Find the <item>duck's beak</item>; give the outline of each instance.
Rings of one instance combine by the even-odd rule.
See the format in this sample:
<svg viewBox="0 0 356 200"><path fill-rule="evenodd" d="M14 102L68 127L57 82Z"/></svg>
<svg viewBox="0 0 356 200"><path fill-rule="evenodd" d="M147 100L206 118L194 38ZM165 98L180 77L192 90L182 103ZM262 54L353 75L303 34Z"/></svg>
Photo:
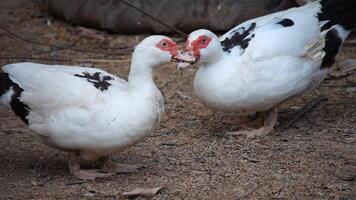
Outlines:
<svg viewBox="0 0 356 200"><path fill-rule="evenodd" d="M193 56L194 55L190 52L179 51L175 56L172 56L172 62L178 62L178 69L184 68L188 66L197 62L197 59Z"/></svg>

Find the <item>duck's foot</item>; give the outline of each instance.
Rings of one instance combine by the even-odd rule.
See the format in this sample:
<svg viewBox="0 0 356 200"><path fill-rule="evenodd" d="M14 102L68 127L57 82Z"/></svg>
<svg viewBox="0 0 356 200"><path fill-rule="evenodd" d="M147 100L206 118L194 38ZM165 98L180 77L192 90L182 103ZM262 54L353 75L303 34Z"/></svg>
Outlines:
<svg viewBox="0 0 356 200"><path fill-rule="evenodd" d="M102 172L99 170L93 169L83 170L81 169L74 173L72 173L76 178L84 180L95 180L97 178L113 178L115 174L113 173L108 173Z"/></svg>
<svg viewBox="0 0 356 200"><path fill-rule="evenodd" d="M267 127L261 127L263 128L252 130L246 130L242 131L230 132L226 133L226 135L230 135L235 136L244 135L248 138L254 138L261 137L268 134L269 133L274 129L271 129Z"/></svg>
<svg viewBox="0 0 356 200"><path fill-rule="evenodd" d="M242 135L246 135L248 139L249 138L252 138L261 137L266 135L272 131L275 124L276 124L277 120L278 109L276 105L275 107L265 113L261 113L261 117L262 116L264 120L264 126L258 129L248 130L241 131L231 132L226 133L226 135L231 135L235 136Z"/></svg>
<svg viewBox="0 0 356 200"><path fill-rule="evenodd" d="M137 172L140 169L144 167L141 165L134 165L117 163L112 161L111 162L109 158L103 158L102 163L100 169L105 172L110 172L118 174L129 173Z"/></svg>
<svg viewBox="0 0 356 200"><path fill-rule="evenodd" d="M111 178L116 174L112 173L106 173L96 169L80 169L80 165L78 161L76 161L72 160L68 162L68 166L70 170L70 173L76 177L76 178L84 180L94 180L97 178Z"/></svg>

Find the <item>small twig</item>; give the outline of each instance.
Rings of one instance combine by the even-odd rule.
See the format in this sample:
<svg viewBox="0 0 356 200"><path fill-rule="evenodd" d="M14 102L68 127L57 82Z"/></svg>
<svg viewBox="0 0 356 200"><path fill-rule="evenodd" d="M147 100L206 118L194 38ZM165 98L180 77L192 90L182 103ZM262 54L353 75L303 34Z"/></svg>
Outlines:
<svg viewBox="0 0 356 200"><path fill-rule="evenodd" d="M166 141L168 142L163 142L159 145L164 146L179 146L179 143L178 145L176 141Z"/></svg>
<svg viewBox="0 0 356 200"><path fill-rule="evenodd" d="M246 155L247 154L242 154L241 156L245 159L251 162L255 163L260 162L259 160L255 159L252 158Z"/></svg>
<svg viewBox="0 0 356 200"><path fill-rule="evenodd" d="M310 138L305 139L299 138L284 138L288 140L300 141L307 142L312 141L312 139Z"/></svg>
<svg viewBox="0 0 356 200"><path fill-rule="evenodd" d="M354 142L348 142L341 140L333 138L329 138L319 137L314 137L315 139L326 140L332 142L337 142L349 145L353 145L356 143Z"/></svg>
<svg viewBox="0 0 356 200"><path fill-rule="evenodd" d="M187 37L187 34L180 30L164 22L156 17L155 17L143 10L123 0L118 0L121 2L124 4L125 4L130 7L135 9L148 17L157 22L163 25L172 30L181 35L185 38Z"/></svg>
<svg viewBox="0 0 356 200"><path fill-rule="evenodd" d="M0 60L18 59L23 60L41 60L48 61L67 62L87 62L106 63L119 63L126 62L126 60L108 59L80 59L62 58L52 58L38 57L20 56L6 56L4 57L0 56Z"/></svg>
<svg viewBox="0 0 356 200"><path fill-rule="evenodd" d="M306 142L304 141L308 141L308 142L313 140L314 139L324 140L332 142L337 142L349 145L353 145L356 143L354 142L348 142L341 140L333 138L327 138L312 136L312 138L308 138L304 139L300 138L285 138L288 140L301 141Z"/></svg>
<svg viewBox="0 0 356 200"><path fill-rule="evenodd" d="M73 181L75 182L71 182L65 183L66 186L77 185L82 184L85 182L83 181Z"/></svg>
<svg viewBox="0 0 356 200"><path fill-rule="evenodd" d="M283 125L279 128L279 131L284 131L296 122L305 115L305 114L313 109L319 104L323 101L326 101L327 99L327 98L323 96L318 96L320 97L317 97L312 100L305 105L294 114L290 120L289 120Z"/></svg>
<svg viewBox="0 0 356 200"><path fill-rule="evenodd" d="M10 135L11 134L21 134L26 133L26 131L16 130L6 130L0 129L0 132Z"/></svg>
<svg viewBox="0 0 356 200"><path fill-rule="evenodd" d="M12 196L0 194L0 197L3 197L9 199L21 199L23 198Z"/></svg>

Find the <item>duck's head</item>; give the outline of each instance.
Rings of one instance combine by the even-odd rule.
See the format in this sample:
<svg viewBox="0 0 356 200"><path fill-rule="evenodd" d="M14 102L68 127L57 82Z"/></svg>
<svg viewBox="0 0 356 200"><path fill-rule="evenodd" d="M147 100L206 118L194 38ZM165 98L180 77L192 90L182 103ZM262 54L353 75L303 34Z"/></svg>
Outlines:
<svg viewBox="0 0 356 200"><path fill-rule="evenodd" d="M189 63L195 61L195 58L191 55L185 53L179 50L178 46L173 40L168 37L159 35L151 36L146 38L140 43L136 46L133 55L133 59L139 59L147 63L151 66L156 66L164 63L173 62L187 62Z"/></svg>
<svg viewBox="0 0 356 200"><path fill-rule="evenodd" d="M195 57L197 62L206 63L213 62L217 60L221 56L222 52L222 50L220 42L217 36L212 32L208 30L204 29L200 29L195 31L190 34L189 35L185 45L185 50L186 52L191 54Z"/></svg>

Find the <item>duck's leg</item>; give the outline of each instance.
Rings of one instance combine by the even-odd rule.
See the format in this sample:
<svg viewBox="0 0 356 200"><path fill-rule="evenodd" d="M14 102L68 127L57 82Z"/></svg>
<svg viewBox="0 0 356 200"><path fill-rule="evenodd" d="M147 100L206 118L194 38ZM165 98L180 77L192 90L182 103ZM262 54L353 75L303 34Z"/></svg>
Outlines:
<svg viewBox="0 0 356 200"><path fill-rule="evenodd" d="M72 159L68 162L68 166L70 170L70 173L76 177L77 178L85 180L94 180L97 178L106 178L111 177L115 174L111 173L105 173L95 169L80 169L80 165L77 159Z"/></svg>
<svg viewBox="0 0 356 200"><path fill-rule="evenodd" d="M256 112L256 113L252 115L248 115L245 120L238 124L239 129L251 131L249 130L255 130L257 126L258 127L264 126L263 125L264 117L265 116L265 112Z"/></svg>
<svg viewBox="0 0 356 200"><path fill-rule="evenodd" d="M250 127L253 127L262 126L264 122L264 117L265 119L266 113L264 112L257 112L253 115L250 115L249 118L249 122L246 123L246 127L249 127L246 129L253 129Z"/></svg>
<svg viewBox="0 0 356 200"><path fill-rule="evenodd" d="M134 165L117 163L110 160L110 157L105 157L100 160L101 164L100 169L105 172L110 172L119 174L122 173L130 173L135 172L139 169L143 167L144 166L138 165Z"/></svg>
<svg viewBox="0 0 356 200"><path fill-rule="evenodd" d="M262 128L252 130L244 131L240 131L225 133L228 135L245 135L249 138L253 138L263 136L269 133L273 130L273 128L277 121L278 110L278 106L276 106L274 107L265 113L260 113L265 116L263 116L264 120L264 124Z"/></svg>

